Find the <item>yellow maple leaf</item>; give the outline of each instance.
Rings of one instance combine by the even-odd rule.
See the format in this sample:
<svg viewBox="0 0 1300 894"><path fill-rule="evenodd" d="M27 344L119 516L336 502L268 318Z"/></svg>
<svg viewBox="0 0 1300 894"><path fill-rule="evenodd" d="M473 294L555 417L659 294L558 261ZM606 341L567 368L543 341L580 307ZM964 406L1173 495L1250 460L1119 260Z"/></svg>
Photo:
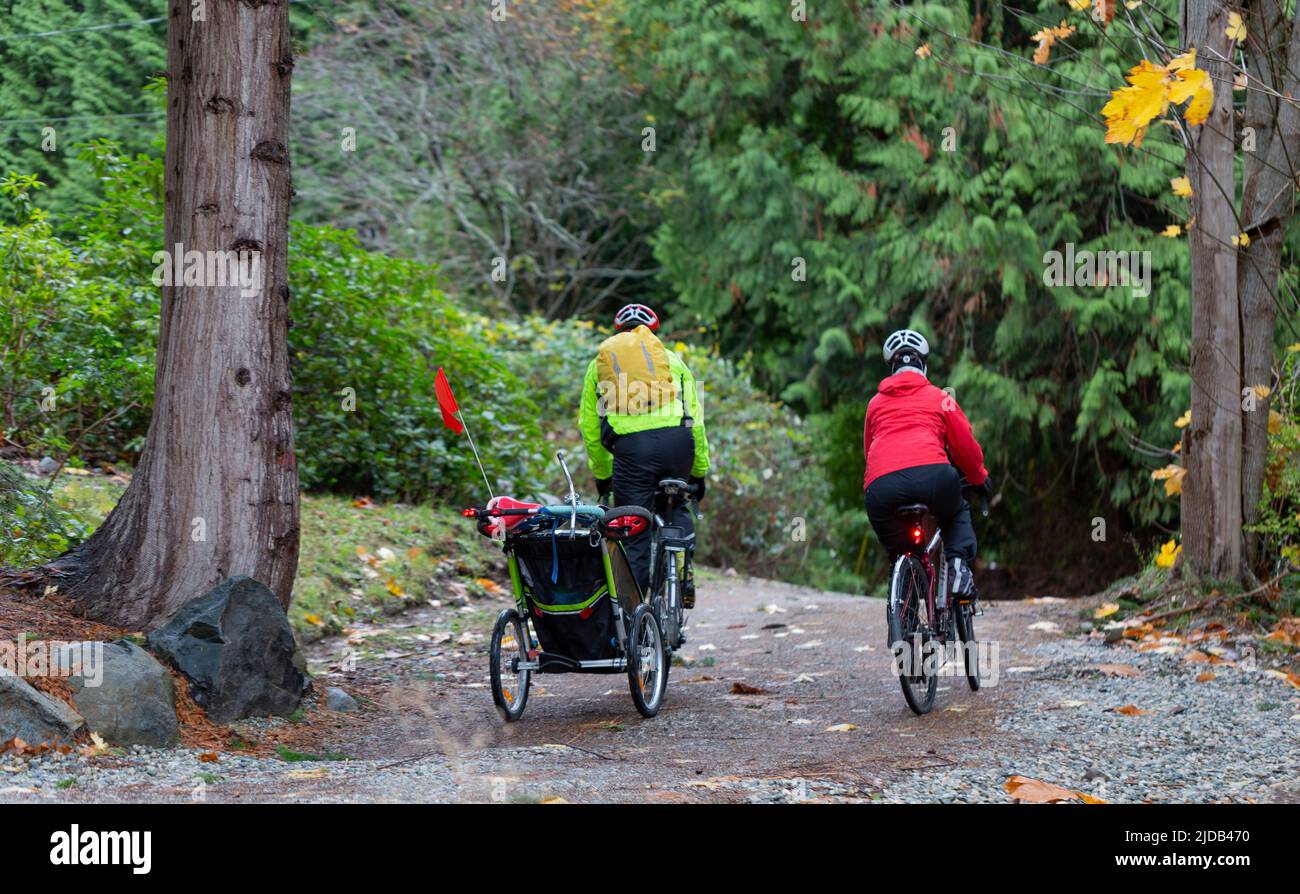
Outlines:
<svg viewBox="0 0 1300 894"><path fill-rule="evenodd" d="M1071 9L1078 11L1082 11L1088 9L1091 4L1091 0L1068 0L1068 3Z"/></svg>
<svg viewBox="0 0 1300 894"><path fill-rule="evenodd" d="M1170 182L1173 194L1180 197L1189 197L1193 195L1193 191L1190 185L1189 177L1183 176L1182 177L1172 178Z"/></svg>
<svg viewBox="0 0 1300 894"><path fill-rule="evenodd" d="M1268 398L1271 393L1271 387L1265 384L1255 385L1250 387L1257 399L1262 400Z"/></svg>
<svg viewBox="0 0 1300 894"><path fill-rule="evenodd" d="M1134 10L1142 5L1143 0L1126 0L1125 7L1130 10Z"/></svg>
<svg viewBox="0 0 1300 894"><path fill-rule="evenodd" d="M1157 566L1164 568L1172 567L1176 559L1181 554L1181 545L1177 544L1173 539L1162 545L1161 549L1155 560Z"/></svg>
<svg viewBox="0 0 1300 894"><path fill-rule="evenodd" d="M315 626L321 626L323 622L319 615L313 614L307 614L303 617L306 622Z"/></svg>
<svg viewBox="0 0 1300 894"><path fill-rule="evenodd" d="M1171 496L1181 493L1181 483L1186 473L1186 469L1173 463L1163 468L1153 471L1152 476L1153 480L1163 480L1165 484L1166 495Z"/></svg>
<svg viewBox="0 0 1300 894"><path fill-rule="evenodd" d="M928 59L931 55L931 50L929 44L925 43L918 47L915 51L916 56L921 59Z"/></svg>
<svg viewBox="0 0 1300 894"><path fill-rule="evenodd" d="M1190 409L1175 420L1174 425L1180 429L1185 427L1191 423L1191 411Z"/></svg>
<svg viewBox="0 0 1300 894"><path fill-rule="evenodd" d="M386 589L391 595L399 597L406 595L403 589L393 576L389 576L386 581L385 586Z"/></svg>
<svg viewBox="0 0 1300 894"><path fill-rule="evenodd" d="M1163 113L1167 106L1168 72L1164 67L1156 66L1144 59L1125 76L1130 86L1113 91L1111 100L1101 109L1107 123L1105 142L1140 145L1146 129L1150 122Z"/></svg>
<svg viewBox="0 0 1300 894"><path fill-rule="evenodd" d="M1224 34L1231 40L1238 42L1246 40L1247 36L1247 29L1242 16L1239 12L1234 11L1229 13L1229 22Z"/></svg>
<svg viewBox="0 0 1300 894"><path fill-rule="evenodd" d="M1180 226L1171 224L1166 227L1161 233L1161 235L1167 238L1175 238L1181 235L1182 230Z"/></svg>
<svg viewBox="0 0 1300 894"><path fill-rule="evenodd" d="M1290 353L1300 352L1300 342L1299 342L1287 346L1286 350Z"/></svg>
<svg viewBox="0 0 1300 894"><path fill-rule="evenodd" d="M1199 125L1207 119L1213 105L1213 84L1206 72L1195 68L1195 49L1171 59L1166 65L1156 65L1144 59L1125 75L1129 86L1113 91L1110 101L1101 109L1107 124L1105 142L1139 146L1151 121L1164 113L1170 103L1188 102L1184 115L1188 125Z"/></svg>
<svg viewBox="0 0 1300 894"><path fill-rule="evenodd" d="M1094 619L1100 619L1105 618L1117 613L1121 607L1116 603L1105 603L1097 608L1094 613Z"/></svg>

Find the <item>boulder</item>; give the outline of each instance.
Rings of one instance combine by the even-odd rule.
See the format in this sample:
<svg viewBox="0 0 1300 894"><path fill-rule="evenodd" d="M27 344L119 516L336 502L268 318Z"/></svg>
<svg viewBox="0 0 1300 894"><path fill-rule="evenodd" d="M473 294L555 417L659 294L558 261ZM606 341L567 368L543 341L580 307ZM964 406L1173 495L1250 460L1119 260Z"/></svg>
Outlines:
<svg viewBox="0 0 1300 894"><path fill-rule="evenodd" d="M337 687L328 687L325 692L324 704L327 709L343 713L351 713L359 707L358 703L352 696L342 689Z"/></svg>
<svg viewBox="0 0 1300 894"><path fill-rule="evenodd" d="M170 672L145 650L127 639L103 645L99 668L86 668L68 678L75 706L90 728L111 744L160 746L179 743L179 728L176 713L174 681Z"/></svg>
<svg viewBox="0 0 1300 894"><path fill-rule="evenodd" d="M295 711L311 685L287 618L276 596L264 584L245 576L234 576L182 606L167 622L149 635L148 642L153 651L169 660L190 682L190 695L214 722L223 723L251 716L288 715Z"/></svg>
<svg viewBox="0 0 1300 894"><path fill-rule="evenodd" d="M53 742L72 743L85 727L84 719L64 702L37 690L20 677L10 673L0 673L0 743L16 737L30 744Z"/></svg>

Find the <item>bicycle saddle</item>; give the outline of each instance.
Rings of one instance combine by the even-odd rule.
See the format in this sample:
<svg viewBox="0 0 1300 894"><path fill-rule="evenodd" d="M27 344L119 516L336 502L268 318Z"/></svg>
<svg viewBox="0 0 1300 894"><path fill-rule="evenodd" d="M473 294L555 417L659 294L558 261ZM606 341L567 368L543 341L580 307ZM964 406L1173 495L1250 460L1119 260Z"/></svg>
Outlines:
<svg viewBox="0 0 1300 894"><path fill-rule="evenodd" d="M658 490L669 493L679 491L685 491L689 489L689 485L687 481L675 478L667 478L659 481L658 486Z"/></svg>
<svg viewBox="0 0 1300 894"><path fill-rule="evenodd" d="M915 515L919 514L924 515L930 512L928 505L919 503L901 506L895 509L894 513L896 517L902 517Z"/></svg>

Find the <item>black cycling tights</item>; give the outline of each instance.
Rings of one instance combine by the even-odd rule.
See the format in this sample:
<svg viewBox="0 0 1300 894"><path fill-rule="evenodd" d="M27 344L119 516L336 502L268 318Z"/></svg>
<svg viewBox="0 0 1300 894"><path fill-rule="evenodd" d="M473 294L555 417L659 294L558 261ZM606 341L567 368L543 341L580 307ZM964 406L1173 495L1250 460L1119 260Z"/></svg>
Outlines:
<svg viewBox="0 0 1300 894"><path fill-rule="evenodd" d="M665 478L687 479L690 475L694 457L694 441L690 427L675 425L619 436L613 446L613 499L616 505L638 505L652 511L658 482ZM650 583L650 533L646 532L624 542L626 554L637 581L644 592ZM673 519L665 521L683 527L688 534L694 531L692 513L685 505L678 507Z"/></svg>
<svg viewBox="0 0 1300 894"><path fill-rule="evenodd" d="M907 550L911 545L905 523L893 514L899 506L916 503L925 503L939 521L947 557L957 556L971 564L976 557L977 547L969 506L961 491L961 475L954 466L942 463L911 467L883 475L873 480L865 491L865 504L870 521L878 537L892 558Z"/></svg>

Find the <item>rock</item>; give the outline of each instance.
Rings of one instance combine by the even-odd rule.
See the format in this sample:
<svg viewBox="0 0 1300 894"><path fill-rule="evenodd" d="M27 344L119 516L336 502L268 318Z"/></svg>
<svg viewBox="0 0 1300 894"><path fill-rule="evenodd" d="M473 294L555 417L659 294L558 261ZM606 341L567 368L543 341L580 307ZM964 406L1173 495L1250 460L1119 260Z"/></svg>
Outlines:
<svg viewBox="0 0 1300 894"><path fill-rule="evenodd" d="M251 716L288 715L295 711L310 685L287 618L277 598L266 586L246 576L233 576L180 608L169 621L148 635L149 646L169 660L190 681L190 694L214 722L223 723Z"/></svg>
<svg viewBox="0 0 1300 894"><path fill-rule="evenodd" d="M23 679L11 673L0 673L0 743L16 737L30 744L53 742L72 743L85 727L84 719L64 702L37 690Z"/></svg>
<svg viewBox="0 0 1300 894"><path fill-rule="evenodd" d="M73 693L73 701L90 729L102 736L107 742L118 745L166 745L179 743L179 728L176 715L174 682L171 674L154 657L131 641L125 640L102 645L102 665L98 668L82 667L83 672L69 677L68 681Z"/></svg>
<svg viewBox="0 0 1300 894"><path fill-rule="evenodd" d="M350 694L338 687L328 687L325 692L325 707L330 710L345 713L350 713L358 709L359 704Z"/></svg>
<svg viewBox="0 0 1300 894"><path fill-rule="evenodd" d="M59 463L51 457L45 456L37 463L37 470L40 474L47 475L52 475L59 467Z"/></svg>

